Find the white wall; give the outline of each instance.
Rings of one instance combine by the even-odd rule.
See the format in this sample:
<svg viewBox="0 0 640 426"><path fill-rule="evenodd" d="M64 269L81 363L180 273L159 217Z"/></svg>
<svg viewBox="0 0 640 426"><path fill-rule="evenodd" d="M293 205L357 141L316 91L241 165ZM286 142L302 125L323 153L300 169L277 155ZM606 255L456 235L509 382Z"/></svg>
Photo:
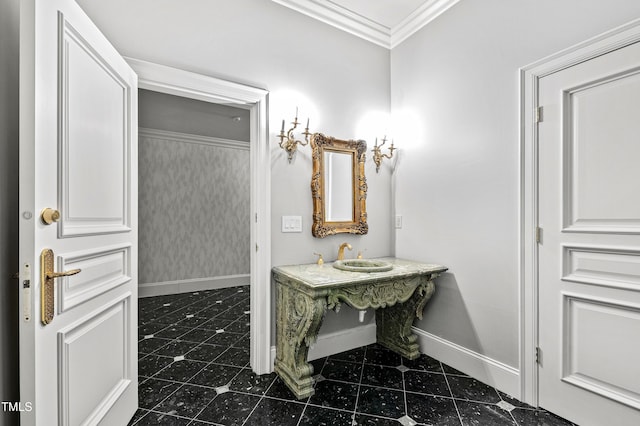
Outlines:
<svg viewBox="0 0 640 426"><path fill-rule="evenodd" d="M436 294L429 303L419 327L445 340L511 367L519 368L519 243L518 239L519 213L519 68L640 16L640 2L621 0L602 1L598 0L463 0L391 52L392 113L417 118L397 144L403 148L395 179L397 212L404 217L403 228L396 234L396 255L446 265L450 271L438 280Z"/></svg>
<svg viewBox="0 0 640 426"><path fill-rule="evenodd" d="M78 0L80 5L123 55L256 86L269 90L269 114L271 150L272 265L314 262L313 252L322 252L327 260L335 259L339 244L344 241L350 242L355 250L365 249L368 257L389 255L392 251L390 172L386 167L378 175L369 158L366 168L369 192L367 199L369 234L365 236L335 236L320 240L311 236L312 207L310 185L312 166L309 146L302 149L292 163L288 165L285 153L276 145L282 119L292 122L296 106L300 107L299 121L305 122L309 116L311 130L344 139L367 139L372 146L373 136L360 129L362 120L373 112L389 112L389 51L267 0L186 0L182 1L154 0L96 2L88 0ZM328 313L321 334L357 323L357 313L346 308L338 314ZM282 215L301 215L303 222L303 233L281 233L281 219Z"/></svg>
<svg viewBox="0 0 640 426"><path fill-rule="evenodd" d="M18 243L18 213L17 209L18 199L18 106L19 50L19 0L2 0L0 4L0 401L19 401L18 378L18 340L17 327L19 282L8 277L18 271L17 247ZM18 414L0 411L0 426L18 425Z"/></svg>

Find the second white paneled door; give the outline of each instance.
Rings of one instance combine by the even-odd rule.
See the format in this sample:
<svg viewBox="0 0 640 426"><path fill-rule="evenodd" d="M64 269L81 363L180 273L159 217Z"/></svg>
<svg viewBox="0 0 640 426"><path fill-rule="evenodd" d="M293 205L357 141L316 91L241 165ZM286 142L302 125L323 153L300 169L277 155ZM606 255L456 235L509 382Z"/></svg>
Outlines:
<svg viewBox="0 0 640 426"><path fill-rule="evenodd" d="M539 406L584 426L609 424L624 425L640 425L640 286L640 44L634 44L541 78L539 88L539 104L543 107L542 120L538 125L539 175L539 224L542 229L539 250Z"/></svg>

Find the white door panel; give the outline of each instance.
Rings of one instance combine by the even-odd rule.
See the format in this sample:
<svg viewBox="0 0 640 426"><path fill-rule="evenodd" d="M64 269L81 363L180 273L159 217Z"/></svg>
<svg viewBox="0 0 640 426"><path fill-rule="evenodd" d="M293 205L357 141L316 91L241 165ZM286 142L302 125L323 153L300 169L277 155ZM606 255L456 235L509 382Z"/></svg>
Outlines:
<svg viewBox="0 0 640 426"><path fill-rule="evenodd" d="M62 425L97 424L136 380L132 375L132 359L127 355L130 348L130 337L128 333L129 314L131 301L130 294L113 301L111 306L102 307L66 327L58 332L58 357L61 376L66 379L62 381L59 398L60 417Z"/></svg>
<svg viewBox="0 0 640 426"><path fill-rule="evenodd" d="M62 237L129 230L130 206L127 201L129 184L128 180L129 156L131 145L129 126L131 86L112 69L107 59L94 49L62 15L60 24L63 28L59 49L61 53L61 113L60 118L61 144L60 161L61 181L59 206L63 206L64 219L60 228Z"/></svg>
<svg viewBox="0 0 640 426"><path fill-rule="evenodd" d="M632 45L541 78L539 88L539 103L544 108L543 119L538 128L539 170L539 225L543 230L539 253L539 344L541 351L539 370L539 405L583 426L607 424L614 418L619 425L640 425L640 311L640 171L640 55L640 45Z"/></svg>
<svg viewBox="0 0 640 426"><path fill-rule="evenodd" d="M567 183L565 229L569 231L628 232L640 232L640 204L634 194L640 192L640 169L637 165L640 149L637 137L640 132L640 122L637 115L640 105L637 95L640 91L640 70L634 69L623 75L614 75L609 78L566 91L564 103L567 137Z"/></svg>
<svg viewBox="0 0 640 426"><path fill-rule="evenodd" d="M130 269L131 261L131 244L127 244L119 246L90 249L73 253L58 255L57 270L69 270L79 268L83 273L60 279L58 283L59 302L58 313L69 309L113 288L131 281Z"/></svg>
<svg viewBox="0 0 640 426"><path fill-rule="evenodd" d="M640 291L640 250L636 249L626 248L568 245L563 245L563 273L562 280L574 282Z"/></svg>
<svg viewBox="0 0 640 426"><path fill-rule="evenodd" d="M20 300L25 313L20 320L20 400L32 403L33 411L21 413L21 425L119 425L128 423L137 406L137 76L73 0L23 0L21 6L20 217L20 254L24 287ZM77 275L53 279L53 292L43 293L40 255L43 249L53 249L54 272L82 269ZM40 221L40 212L46 207L60 210L60 221L47 225ZM46 326L41 313L43 306L54 316Z"/></svg>
<svg viewBox="0 0 640 426"><path fill-rule="evenodd" d="M640 367L637 362L640 357L640 347L626 343L637 338L640 328L640 305L629 305L620 300L591 297L563 293L564 328L565 342L562 377L564 381L578 387L629 405L640 410L640 380ZM611 348L616 348L614 353Z"/></svg>

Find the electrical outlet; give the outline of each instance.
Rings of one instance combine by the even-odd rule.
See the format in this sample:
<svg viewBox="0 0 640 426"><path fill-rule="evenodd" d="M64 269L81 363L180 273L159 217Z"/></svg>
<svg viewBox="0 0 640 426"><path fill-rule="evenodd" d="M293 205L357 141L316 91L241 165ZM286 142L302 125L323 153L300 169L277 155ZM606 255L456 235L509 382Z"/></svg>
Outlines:
<svg viewBox="0 0 640 426"><path fill-rule="evenodd" d="M302 216L282 216L282 225L281 232L286 233L302 233Z"/></svg>

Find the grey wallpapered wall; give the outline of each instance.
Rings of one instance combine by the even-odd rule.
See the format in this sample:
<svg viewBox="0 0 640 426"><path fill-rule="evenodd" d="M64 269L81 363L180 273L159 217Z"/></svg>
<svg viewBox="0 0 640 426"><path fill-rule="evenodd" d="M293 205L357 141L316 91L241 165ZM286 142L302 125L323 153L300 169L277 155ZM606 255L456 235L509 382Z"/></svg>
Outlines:
<svg viewBox="0 0 640 426"><path fill-rule="evenodd" d="M231 148L173 140L167 140L141 135L139 139L139 280L140 284L224 276L250 273L249 251L250 239L250 195L249 150Z"/></svg>

